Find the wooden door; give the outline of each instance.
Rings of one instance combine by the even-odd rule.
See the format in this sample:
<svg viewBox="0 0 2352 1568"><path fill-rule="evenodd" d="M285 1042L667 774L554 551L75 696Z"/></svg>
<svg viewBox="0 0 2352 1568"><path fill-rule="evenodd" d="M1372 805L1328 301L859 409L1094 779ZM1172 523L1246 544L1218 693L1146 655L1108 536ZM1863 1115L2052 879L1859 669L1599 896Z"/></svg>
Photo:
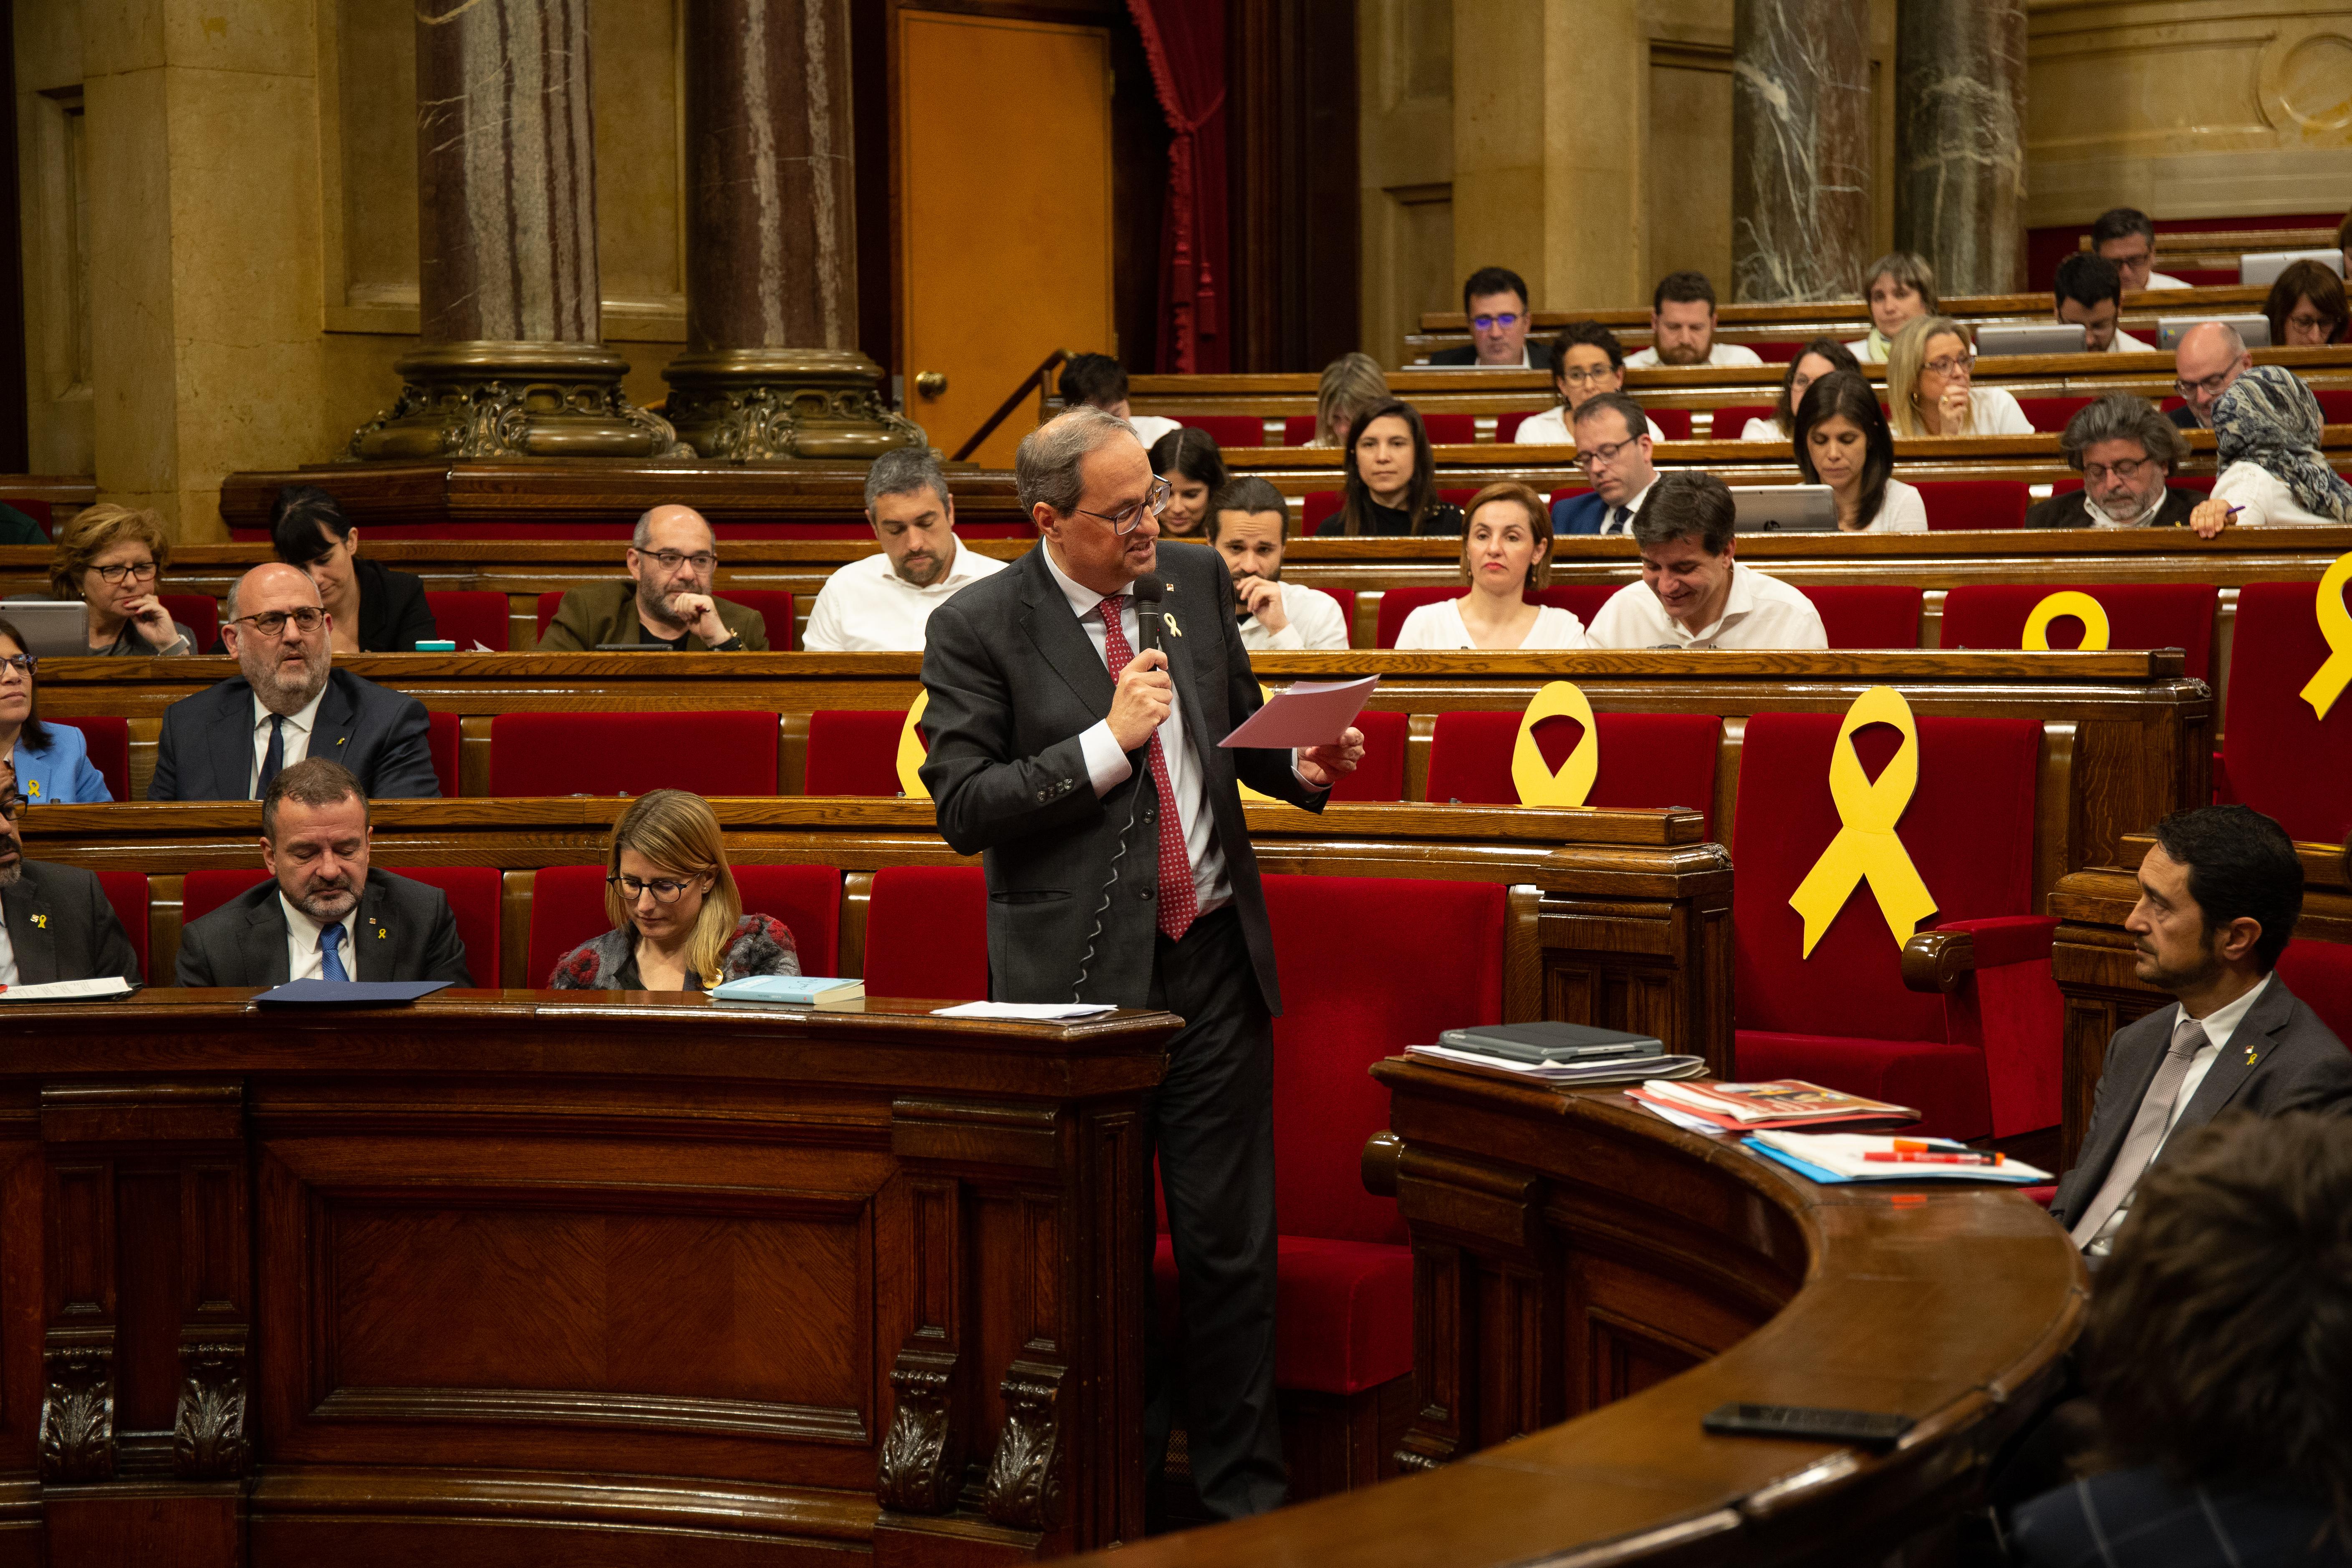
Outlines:
<svg viewBox="0 0 2352 1568"><path fill-rule="evenodd" d="M1110 75L1108 32L1101 28L906 10L898 12L898 224L908 414L925 428L933 445L951 455L1050 350L1114 352L1111 227ZM1034 424L1033 402L1009 417L973 458L990 467L1009 468L1017 442ZM925 396L918 383L929 373L945 376L945 390Z"/></svg>

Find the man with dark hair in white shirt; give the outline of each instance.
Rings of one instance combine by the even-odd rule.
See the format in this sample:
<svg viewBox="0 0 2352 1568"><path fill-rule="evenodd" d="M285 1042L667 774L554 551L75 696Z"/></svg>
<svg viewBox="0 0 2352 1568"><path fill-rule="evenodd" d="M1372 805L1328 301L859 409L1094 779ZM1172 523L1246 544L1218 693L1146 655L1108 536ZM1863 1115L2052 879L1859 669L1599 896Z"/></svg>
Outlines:
<svg viewBox="0 0 2352 1568"><path fill-rule="evenodd" d="M1729 489L1719 479L1696 470L1677 470L1658 478L1631 527L1642 558L1643 580L1622 588L1604 604L1586 633L1591 647L1622 649L1691 648L1823 649L1828 642L1818 610L1801 591L1735 562L1736 510Z"/></svg>
<svg viewBox="0 0 2352 1568"><path fill-rule="evenodd" d="M831 574L811 611L801 646L810 652L923 651L929 616L962 587L1003 569L1003 563L962 546L953 531L955 507L935 456L929 449L901 447L877 457L870 468L865 492L866 517L882 548L878 552L847 563Z"/></svg>
<svg viewBox="0 0 2352 1568"><path fill-rule="evenodd" d="M1323 651L1346 649L1350 644L1339 600L1318 590L1280 580L1289 519L1286 500L1268 480L1253 476L1231 480L1211 499L1204 524L1204 538L1223 558L1234 581L1238 633L1244 647L1253 651Z"/></svg>

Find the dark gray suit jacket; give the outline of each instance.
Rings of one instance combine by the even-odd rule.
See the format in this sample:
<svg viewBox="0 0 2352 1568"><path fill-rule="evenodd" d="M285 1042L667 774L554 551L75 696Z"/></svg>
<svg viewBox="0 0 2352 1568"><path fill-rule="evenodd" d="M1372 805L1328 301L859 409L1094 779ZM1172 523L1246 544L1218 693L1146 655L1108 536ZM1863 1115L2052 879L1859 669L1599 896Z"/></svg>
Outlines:
<svg viewBox="0 0 2352 1568"><path fill-rule="evenodd" d="M2352 1110L2352 1052L2273 973L2267 988L2239 1024L2167 1139L2208 1123L2225 1110L2245 1110L2265 1117L2303 1110ZM2167 1050L2176 1013L2169 1005L2118 1030L2109 1043L2079 1162L2061 1181L2050 1213L2070 1228L2105 1182Z"/></svg>
<svg viewBox="0 0 2352 1568"><path fill-rule="evenodd" d="M1156 795L1139 751L1131 777L1098 799L1091 786L1079 736L1109 713L1115 689L1106 667L1046 565L1042 542L1008 569L965 588L931 615L923 669L929 753L921 771L943 837L958 852L982 854L989 895L988 939L993 997L1015 1002L1068 1001L1086 964L1081 1000L1144 1006L1150 984L1156 926ZM1236 776L1265 795L1318 811L1326 796L1299 784L1287 751L1222 749L1217 743L1262 703L1231 609L1231 575L1212 550L1162 541L1158 556L1163 611L1177 630L1162 638L1181 705L1187 747L1199 768L1258 984L1269 1011L1280 1011L1270 926L1237 791ZM1134 824L1089 961L1085 957L1117 849L1133 813Z"/></svg>
<svg viewBox="0 0 2352 1568"><path fill-rule="evenodd" d="M331 671L314 721L308 756L333 759L355 773L370 799L438 798L441 793L429 750L427 713L418 700L338 669ZM241 675L183 700L166 710L162 728L157 765L146 797L152 801L206 801L248 799L255 760L252 687Z"/></svg>
<svg viewBox="0 0 2352 1568"><path fill-rule="evenodd" d="M29 984L119 975L137 986L146 980L130 941L95 874L79 868L26 861L17 884L0 891L0 906L16 963L19 984Z"/></svg>
<svg viewBox="0 0 2352 1568"><path fill-rule="evenodd" d="M351 978L369 982L448 980L467 987L473 984L461 938L445 895L437 889L371 868L359 903L352 943L357 961ZM289 981L289 930L276 879L264 882L183 928L175 980L182 986L264 987Z"/></svg>
<svg viewBox="0 0 2352 1568"><path fill-rule="evenodd" d="M2030 507L2022 526L2030 530L2088 528L2093 525L2085 509L2084 492L2077 490L2044 499ZM2177 487L2168 487L2164 502L2146 527L2157 528L2186 526L2193 508L2208 497L2199 492Z"/></svg>
<svg viewBox="0 0 2352 1568"><path fill-rule="evenodd" d="M1432 366L1475 366L1477 363L1475 343L1456 345L1435 351L1428 357ZM1525 345L1530 369L1548 370L1552 369L1550 346L1547 342L1530 342Z"/></svg>

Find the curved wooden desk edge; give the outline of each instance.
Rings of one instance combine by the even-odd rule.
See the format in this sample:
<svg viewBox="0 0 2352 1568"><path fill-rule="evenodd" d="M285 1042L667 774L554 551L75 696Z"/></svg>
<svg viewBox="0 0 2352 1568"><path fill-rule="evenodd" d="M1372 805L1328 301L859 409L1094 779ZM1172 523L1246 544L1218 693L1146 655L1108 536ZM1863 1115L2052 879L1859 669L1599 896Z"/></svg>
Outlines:
<svg viewBox="0 0 2352 1568"><path fill-rule="evenodd" d="M1127 1545L1117 1560L1127 1568L1183 1563L1474 1564L1767 1562L1864 1559L1864 1540L1882 1552L1969 1499L1990 1458L2053 1384L2085 1311L2087 1275L2064 1234L2030 1200L2011 1191L1977 1186L1820 1187L1726 1141L1681 1131L1611 1089L1559 1093L1521 1088L1391 1060L1373 1070L1396 1094L1405 1159L1486 1158L1484 1151L1417 1146L1405 1112L1410 1100L1517 1120L1580 1160L1609 1148L1628 1153L1628 1179L1580 1190L1564 1159L1534 1172L1565 1203L1601 1196L1633 1232L1649 1229L1672 1251L1684 1218L1635 1197L1645 1156L1761 1201L1797 1227L1806 1253L1803 1282L1778 1314L1722 1354L1631 1397L1428 1472L1234 1524ZM1732 1400L1902 1411L1917 1424L1884 1456L1836 1444L1705 1436L1701 1415Z"/></svg>

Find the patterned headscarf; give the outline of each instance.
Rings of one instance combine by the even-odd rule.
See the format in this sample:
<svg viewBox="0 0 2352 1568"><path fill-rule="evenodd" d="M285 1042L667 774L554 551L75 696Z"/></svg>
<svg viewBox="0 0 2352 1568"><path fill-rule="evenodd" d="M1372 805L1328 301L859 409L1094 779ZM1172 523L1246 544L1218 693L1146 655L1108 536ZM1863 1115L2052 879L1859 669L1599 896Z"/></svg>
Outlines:
<svg viewBox="0 0 2352 1568"><path fill-rule="evenodd" d="M2214 405L2213 418L2219 458L2223 468L2239 460L2252 462L2285 483L2297 503L2315 515L2352 523L2352 485L2330 470L2317 447L2325 420L2315 395L2298 378L2280 365L2259 365L2247 370Z"/></svg>

